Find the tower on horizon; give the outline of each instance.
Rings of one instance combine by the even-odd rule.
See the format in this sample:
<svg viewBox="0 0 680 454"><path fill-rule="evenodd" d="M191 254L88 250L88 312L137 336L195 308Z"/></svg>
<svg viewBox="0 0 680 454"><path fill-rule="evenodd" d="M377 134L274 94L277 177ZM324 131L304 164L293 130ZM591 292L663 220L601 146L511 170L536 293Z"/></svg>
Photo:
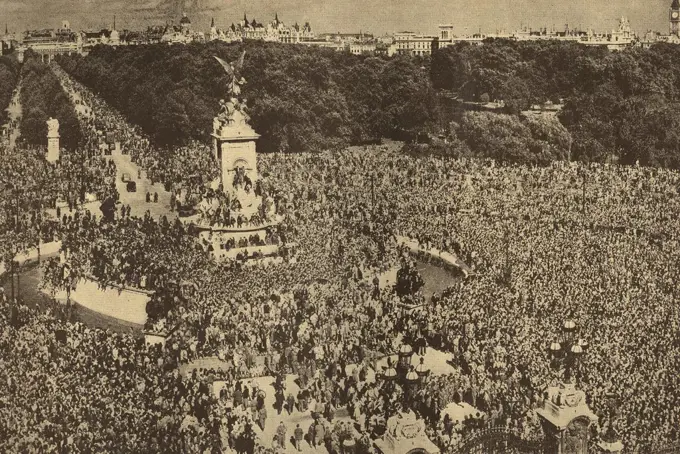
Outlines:
<svg viewBox="0 0 680 454"><path fill-rule="evenodd" d="M680 0L673 0L671 5L669 14L670 18L670 35L680 36Z"/></svg>

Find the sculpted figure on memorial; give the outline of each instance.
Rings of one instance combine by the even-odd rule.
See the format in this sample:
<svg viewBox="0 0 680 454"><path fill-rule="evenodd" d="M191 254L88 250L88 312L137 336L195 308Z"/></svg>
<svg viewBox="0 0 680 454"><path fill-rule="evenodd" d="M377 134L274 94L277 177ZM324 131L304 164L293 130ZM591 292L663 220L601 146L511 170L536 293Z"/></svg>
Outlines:
<svg viewBox="0 0 680 454"><path fill-rule="evenodd" d="M227 125L233 122L233 118L235 111L235 106L234 99L230 99L228 102L223 99L220 102L220 111L218 115L218 119L222 125Z"/></svg>
<svg viewBox="0 0 680 454"><path fill-rule="evenodd" d="M227 89L227 95L231 101L225 103L230 109L225 111L221 106L220 117L230 120L237 109L247 119L249 118L246 111L247 107L244 100L239 100L241 92L241 88L246 82L245 78L241 75L245 54L244 50L235 62L228 62L216 56L214 57L224 69L228 76Z"/></svg>
<svg viewBox="0 0 680 454"><path fill-rule="evenodd" d="M59 129L59 122L56 118L51 118L46 121L48 129L48 136L54 136L58 135Z"/></svg>

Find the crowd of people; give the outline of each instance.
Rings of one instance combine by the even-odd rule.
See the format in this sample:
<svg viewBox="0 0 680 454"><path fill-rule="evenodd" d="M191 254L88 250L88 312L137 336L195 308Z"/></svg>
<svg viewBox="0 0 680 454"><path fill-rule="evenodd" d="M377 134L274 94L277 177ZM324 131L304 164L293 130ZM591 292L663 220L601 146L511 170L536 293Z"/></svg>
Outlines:
<svg viewBox="0 0 680 454"><path fill-rule="evenodd" d="M0 312L0 356L3 366L0 372L0 413L4 422L0 429L0 447L5 452L41 453L46 452L74 453L79 452L208 452L219 439L218 427L213 427L212 398L206 378L197 373L187 377L181 376L161 349L143 344L143 339L89 328L78 322L62 321L49 312L25 309L27 316L19 323L11 323L4 310Z"/></svg>
<svg viewBox="0 0 680 454"><path fill-rule="evenodd" d="M473 268L476 276L450 288L431 307L428 315L411 323L427 334L430 344L454 354L454 362L466 373L453 386L463 388L461 394L484 396L484 402L503 405L503 413L517 417L528 414L541 402L543 389L555 380L547 348L567 318L578 322L581 337L591 346L578 367L577 379L597 413L604 417L605 396L613 393L620 397L620 412L615 424L627 447L634 449L679 438L671 422L678 417L677 377L671 372L678 366L678 310L674 308L678 230L678 172L660 169L559 163L547 168L497 167L491 162L453 160L431 157L413 158L396 153L356 150L341 154L266 157L265 164L273 163L272 175L286 175L277 183L283 187L300 168L300 191L319 191L320 210L326 220L343 204L335 204L333 188L342 188L341 200L350 201L358 192L390 233L418 240L423 248L455 252ZM345 208L343 219L361 218Z"/></svg>
<svg viewBox="0 0 680 454"><path fill-rule="evenodd" d="M243 381L250 377L293 374L300 383L300 394L289 396L278 378L276 406L309 414L314 420L301 430L312 445L336 452L350 439L366 453L372 450L369 440L385 431L386 416L410 409L426 421L428 435L444 451L450 452L472 431L498 424L532 439L542 436L536 411L543 403L546 389L562 378L563 371L553 369L548 347L566 320L573 320L587 350L572 374L599 419L592 442L599 441L598 428L612 424L630 451L646 452L679 439L680 399L680 314L677 304L680 173L663 169L558 163L548 167L498 166L491 162L403 154L397 143L325 153L259 155L260 179L252 190L270 198L283 223L263 242L295 239L296 257L273 266L239 266L214 260L209 250L211 243L193 225L150 216L136 217L123 205L112 219L102 219L85 210L39 223L40 206L15 218L9 201L2 213L4 231L23 232L45 224L43 234L62 240L62 255L45 264L45 287L77 286L81 276L93 277L101 283L137 287L151 292L148 329L174 333L165 350L147 346L133 337L86 327L62 317L23 308L23 316L12 316L11 304L3 299L0 363L0 387L6 387L0 411L9 424L0 438L11 452L76 452L85 446L130 452L252 452L287 450L285 430L273 443L258 438L267 418L252 386L246 399ZM403 297L394 287L381 285L380 277L401 267L413 270L409 249L400 245L400 237L417 241L422 250L455 253L473 270L466 279L452 277L449 289L425 300L418 310L403 310ZM200 192L211 179L193 179L167 168L141 133L89 92L74 86L93 111L91 130L115 131L142 167L173 187ZM452 373L427 377L418 391L367 379L383 372L376 359L396 352L403 343L423 343L448 354ZM82 163L90 170L86 190L108 198L115 169L92 150L102 140L96 132L85 152L64 158L63 167L74 169ZM232 366L226 376L198 371L183 377L176 368L208 355ZM17 159L2 167L17 186L26 185L35 166ZM479 414L457 423L442 410L457 402L468 402ZM356 432L333 422L335 410L346 406ZM69 172L58 173L51 194L63 193ZM218 378L227 382L219 398L211 397L210 384ZM616 414L607 413L607 398L614 393L619 402ZM203 152L186 148L178 154L189 157ZM177 165L171 154L167 167Z"/></svg>

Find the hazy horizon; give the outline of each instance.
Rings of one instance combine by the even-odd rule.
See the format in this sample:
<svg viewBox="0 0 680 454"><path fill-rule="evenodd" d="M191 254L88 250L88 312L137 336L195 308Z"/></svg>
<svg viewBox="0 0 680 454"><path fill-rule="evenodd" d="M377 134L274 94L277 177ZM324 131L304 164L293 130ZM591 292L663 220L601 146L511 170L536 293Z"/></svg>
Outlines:
<svg viewBox="0 0 680 454"><path fill-rule="evenodd" d="M404 30L434 34L441 23L453 23L455 33L460 35L479 31L491 33L501 30L511 31L526 26L536 29L545 27L563 30L566 24L571 28L591 29L604 33L615 27L620 17L625 16L630 20L632 28L638 32L651 30L668 33L668 11L672 0L576 0L559 2L555 0L412 0L408 2L400 0L374 0L369 2L356 0L97 0L0 0L0 10L11 31L41 28L56 28L66 19L75 30L111 26L115 14L118 29L138 29L179 19L184 11L189 16L195 29L206 31L213 16L218 27L225 27L240 20L244 13L260 22L268 22L277 12L281 20L288 24L310 22L315 32L356 32L363 31L379 35Z"/></svg>

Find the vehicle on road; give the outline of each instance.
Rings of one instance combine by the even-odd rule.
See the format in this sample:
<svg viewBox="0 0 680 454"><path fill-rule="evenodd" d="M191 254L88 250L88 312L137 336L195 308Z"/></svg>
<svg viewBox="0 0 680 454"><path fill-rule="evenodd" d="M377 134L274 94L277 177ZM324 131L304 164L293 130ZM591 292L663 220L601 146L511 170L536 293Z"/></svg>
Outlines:
<svg viewBox="0 0 680 454"><path fill-rule="evenodd" d="M126 186L127 192L136 192L137 190L137 186L135 181L129 180L128 182L127 180Z"/></svg>
<svg viewBox="0 0 680 454"><path fill-rule="evenodd" d="M129 173L123 173L122 178L121 177L122 182L127 182L132 181L132 179Z"/></svg>

